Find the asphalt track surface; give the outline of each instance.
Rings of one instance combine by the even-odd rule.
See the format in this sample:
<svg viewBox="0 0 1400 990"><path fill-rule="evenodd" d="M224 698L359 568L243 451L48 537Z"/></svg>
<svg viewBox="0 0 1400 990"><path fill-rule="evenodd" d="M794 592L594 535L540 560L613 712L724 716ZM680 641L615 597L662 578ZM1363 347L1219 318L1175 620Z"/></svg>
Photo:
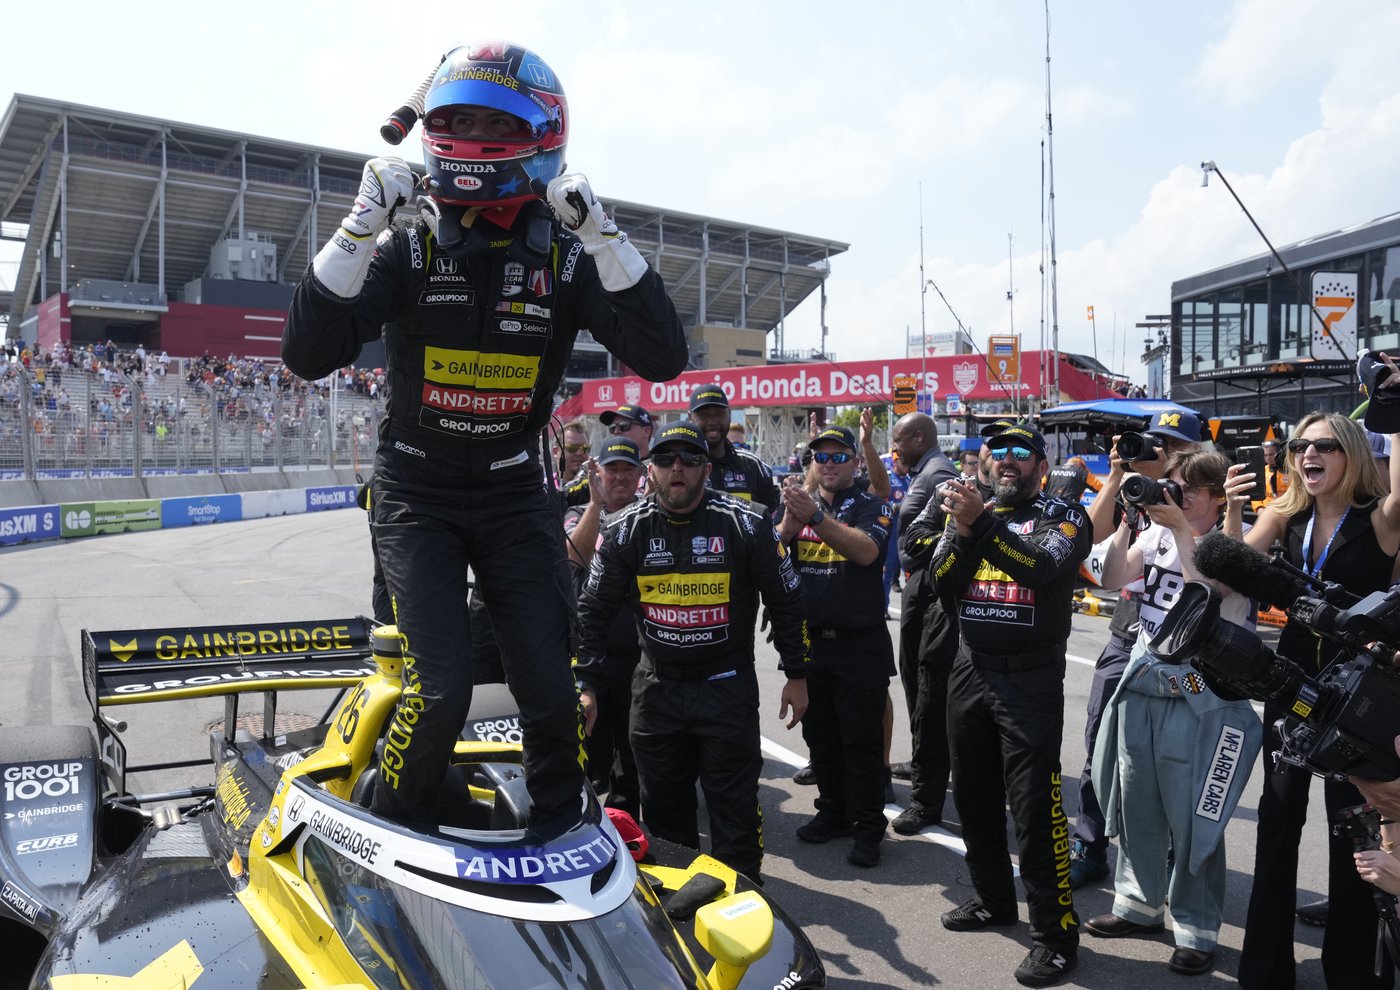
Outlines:
<svg viewBox="0 0 1400 990"><path fill-rule="evenodd" d="M101 537L0 550L0 684L0 725L89 722L78 663L80 630L342 618L368 612L371 565L364 516L357 511L337 511L201 527ZM800 844L792 832L811 815L814 790L790 781L807 752L799 730L786 731L777 717L780 678L773 653L761 641L758 660L764 705L765 761L761 792L765 815L767 888L805 929L824 959L832 990L920 987L1017 987L1011 974L1029 946L1024 905L1016 928L953 935L940 927L939 916L969 895L955 810L948 800L945 825L914 837L888 836L880 866L863 870L847 864L845 839L820 846ZM1116 940L1082 939L1079 968L1062 986L1103 989L1233 985L1253 870L1253 844L1260 773L1257 767L1227 834L1229 870L1225 919L1214 973L1190 979L1168 971L1171 935ZM223 718L221 700L126 706L118 712L131 724L125 736L132 763L207 756L207 727ZM1084 709L1095 659L1108 632L1105 618L1078 616L1069 646L1063 762L1067 813L1077 814L1077 780L1083 761ZM1326 869L1320 788L1316 784L1301 854L1299 903L1315 900L1325 891ZM1322 930L1301 925L1296 926L1299 990L1324 987L1319 958ZM1076 908L1084 919L1107 911L1112 905L1112 878L1076 892ZM281 695L281 711L319 716L330 700L326 692ZM893 759L908 757L908 733L898 683ZM179 784L179 773L137 777L133 790L152 791ZM206 773L184 772L189 782L208 782ZM901 806L907 798L907 784L895 782Z"/></svg>

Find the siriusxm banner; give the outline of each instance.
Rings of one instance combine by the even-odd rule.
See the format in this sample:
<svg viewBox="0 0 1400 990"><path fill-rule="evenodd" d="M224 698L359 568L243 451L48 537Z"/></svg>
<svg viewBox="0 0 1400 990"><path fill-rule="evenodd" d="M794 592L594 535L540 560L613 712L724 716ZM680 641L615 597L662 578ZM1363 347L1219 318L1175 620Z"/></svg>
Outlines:
<svg viewBox="0 0 1400 990"><path fill-rule="evenodd" d="M311 512L356 507L356 486L325 486L306 489L306 511Z"/></svg>
<svg viewBox="0 0 1400 990"><path fill-rule="evenodd" d="M41 540L55 539L60 537L59 508L56 504L9 509L0 509L0 545L10 545Z"/></svg>
<svg viewBox="0 0 1400 990"><path fill-rule="evenodd" d="M242 519L242 497L237 494L183 497L163 499L161 503L161 528L171 528L220 522L236 521Z"/></svg>

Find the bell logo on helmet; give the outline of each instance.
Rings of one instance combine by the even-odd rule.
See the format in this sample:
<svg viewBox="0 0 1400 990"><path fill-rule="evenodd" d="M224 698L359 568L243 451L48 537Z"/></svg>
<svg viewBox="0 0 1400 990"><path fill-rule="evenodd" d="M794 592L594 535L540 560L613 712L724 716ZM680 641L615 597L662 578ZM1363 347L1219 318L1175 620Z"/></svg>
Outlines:
<svg viewBox="0 0 1400 990"><path fill-rule="evenodd" d="M470 175L458 175L454 177L453 184L457 188L469 191L473 191L481 189L483 185L482 181L474 176Z"/></svg>

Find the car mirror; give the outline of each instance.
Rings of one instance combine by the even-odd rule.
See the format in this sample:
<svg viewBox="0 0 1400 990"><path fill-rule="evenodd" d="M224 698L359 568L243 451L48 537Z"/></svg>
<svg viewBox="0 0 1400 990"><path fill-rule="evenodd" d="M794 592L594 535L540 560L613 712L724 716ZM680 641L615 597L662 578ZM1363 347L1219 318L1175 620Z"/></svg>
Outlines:
<svg viewBox="0 0 1400 990"><path fill-rule="evenodd" d="M711 985L722 990L731 990L739 985L750 965L765 954L771 946L774 928L772 909L762 897L754 893L734 894L704 906L696 912L694 934L701 947L716 960L708 976Z"/></svg>

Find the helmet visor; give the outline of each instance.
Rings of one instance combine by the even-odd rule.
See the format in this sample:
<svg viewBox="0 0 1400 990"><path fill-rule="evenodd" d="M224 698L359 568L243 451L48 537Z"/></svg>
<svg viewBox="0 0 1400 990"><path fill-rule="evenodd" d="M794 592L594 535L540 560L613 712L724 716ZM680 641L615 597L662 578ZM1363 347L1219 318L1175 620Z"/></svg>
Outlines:
<svg viewBox="0 0 1400 990"><path fill-rule="evenodd" d="M437 137L450 137L454 112L470 107L503 111L522 121L527 131L520 136L501 140L536 141L552 132L557 133L562 130L562 121L558 107L547 107L523 94L495 82L479 79L461 79L435 87L430 94L430 106L424 117L425 130Z"/></svg>

